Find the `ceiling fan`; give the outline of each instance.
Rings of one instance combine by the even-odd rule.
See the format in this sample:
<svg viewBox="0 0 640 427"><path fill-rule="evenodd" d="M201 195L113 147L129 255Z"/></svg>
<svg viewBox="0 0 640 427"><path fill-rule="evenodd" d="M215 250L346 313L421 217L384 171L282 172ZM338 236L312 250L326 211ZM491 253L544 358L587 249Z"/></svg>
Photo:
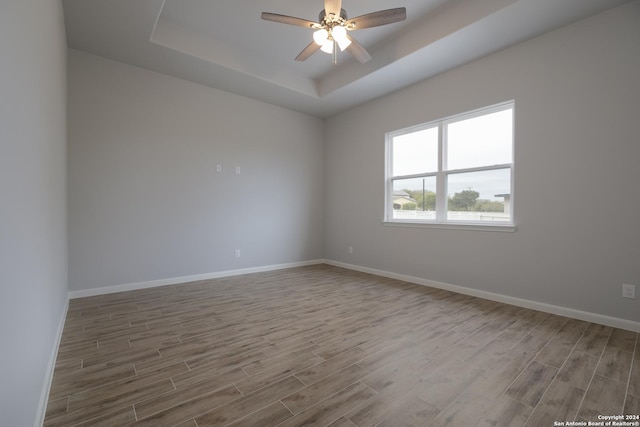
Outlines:
<svg viewBox="0 0 640 427"><path fill-rule="evenodd" d="M379 26L401 21L406 19L406 7L396 8L374 12L349 19L346 12L342 7L342 0L324 0L324 8L319 15L319 23L300 18L273 13L263 12L261 18L265 20L308 28L314 30L313 40L295 59L302 62L319 50L332 55L334 66L337 61L337 49L346 50L362 64L370 60L371 56L362 45L349 35L349 31Z"/></svg>

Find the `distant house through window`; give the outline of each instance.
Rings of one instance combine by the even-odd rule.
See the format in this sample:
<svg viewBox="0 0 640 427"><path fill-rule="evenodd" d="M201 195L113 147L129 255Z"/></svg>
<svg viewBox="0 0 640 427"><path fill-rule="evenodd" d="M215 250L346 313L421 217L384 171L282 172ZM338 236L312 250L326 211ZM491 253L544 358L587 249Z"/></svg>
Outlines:
<svg viewBox="0 0 640 427"><path fill-rule="evenodd" d="M415 199L412 199L409 193L402 190L395 190L393 196L393 206L395 210L410 209L416 210L416 203Z"/></svg>
<svg viewBox="0 0 640 427"><path fill-rule="evenodd" d="M386 134L386 190L385 221L390 223L484 225L513 225L513 102L508 102Z"/></svg>

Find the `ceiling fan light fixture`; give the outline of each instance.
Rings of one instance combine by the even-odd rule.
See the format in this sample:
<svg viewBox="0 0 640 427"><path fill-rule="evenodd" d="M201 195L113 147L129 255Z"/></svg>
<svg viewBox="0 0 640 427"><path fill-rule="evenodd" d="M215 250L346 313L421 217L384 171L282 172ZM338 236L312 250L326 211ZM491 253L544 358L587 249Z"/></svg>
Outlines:
<svg viewBox="0 0 640 427"><path fill-rule="evenodd" d="M323 46L328 39L329 35L329 33L326 29L322 28L314 32L313 35L314 42L320 46Z"/></svg>
<svg viewBox="0 0 640 427"><path fill-rule="evenodd" d="M332 30L332 37L337 43L341 51L344 51L351 44L351 40L347 36L347 30L342 26L335 26Z"/></svg>
<svg viewBox="0 0 640 427"><path fill-rule="evenodd" d="M334 40L327 38L322 44L320 49L324 52L328 54L333 54L334 48Z"/></svg>

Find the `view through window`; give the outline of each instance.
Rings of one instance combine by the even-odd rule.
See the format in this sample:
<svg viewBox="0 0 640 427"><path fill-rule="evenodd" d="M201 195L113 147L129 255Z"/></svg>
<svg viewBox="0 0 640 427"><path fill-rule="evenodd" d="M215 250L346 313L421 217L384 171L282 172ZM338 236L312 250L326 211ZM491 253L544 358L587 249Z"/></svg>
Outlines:
<svg viewBox="0 0 640 427"><path fill-rule="evenodd" d="M386 221L393 222L426 223L513 224L512 190L513 162L513 101L387 134L387 158Z"/></svg>

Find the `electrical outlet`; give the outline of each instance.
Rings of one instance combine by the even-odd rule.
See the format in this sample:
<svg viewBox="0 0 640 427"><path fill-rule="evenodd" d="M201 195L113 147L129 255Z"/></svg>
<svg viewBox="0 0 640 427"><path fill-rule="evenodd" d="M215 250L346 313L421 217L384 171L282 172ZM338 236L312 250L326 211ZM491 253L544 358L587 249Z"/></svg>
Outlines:
<svg viewBox="0 0 640 427"><path fill-rule="evenodd" d="M222 166L221 164L217 164L216 167L216 171L218 172L222 172Z"/></svg>
<svg viewBox="0 0 640 427"><path fill-rule="evenodd" d="M351 246L348 247L348 252L349 254L353 254L353 247Z"/></svg>
<svg viewBox="0 0 640 427"><path fill-rule="evenodd" d="M241 256L241 251L238 249L236 249L235 252L235 256L236 258L240 258Z"/></svg>
<svg viewBox="0 0 640 427"><path fill-rule="evenodd" d="M625 298L635 299L635 285L629 284L623 284L622 287L622 296Z"/></svg>
<svg viewBox="0 0 640 427"><path fill-rule="evenodd" d="M241 173L241 169L240 166L236 166L235 169L235 173L239 175Z"/></svg>

